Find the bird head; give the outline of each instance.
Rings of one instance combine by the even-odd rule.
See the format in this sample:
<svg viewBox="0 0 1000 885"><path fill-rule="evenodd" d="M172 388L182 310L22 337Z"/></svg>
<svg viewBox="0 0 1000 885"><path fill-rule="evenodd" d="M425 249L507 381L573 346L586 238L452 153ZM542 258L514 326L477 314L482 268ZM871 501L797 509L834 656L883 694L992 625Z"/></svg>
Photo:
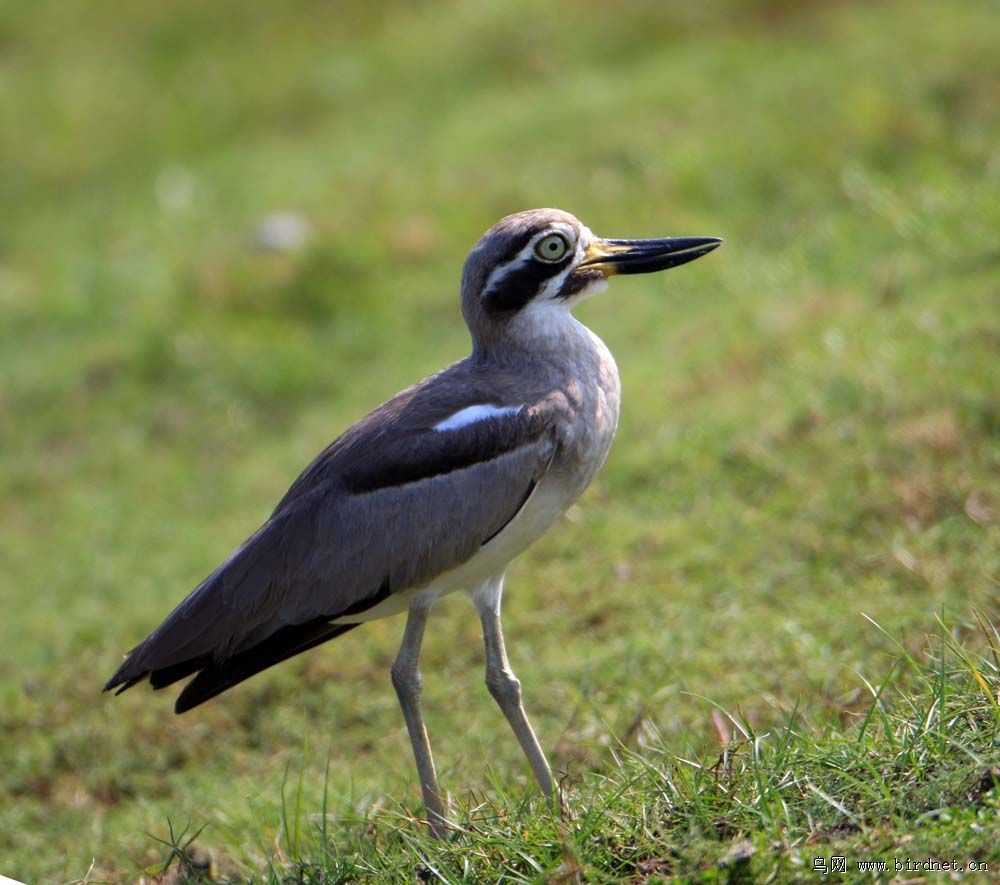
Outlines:
<svg viewBox="0 0 1000 885"><path fill-rule="evenodd" d="M553 317L566 316L575 304L606 289L608 277L617 274L648 273L678 266L705 255L719 246L723 240L712 237L675 237L633 240L598 238L574 216L558 209L537 209L506 216L485 233L466 259L462 279L462 311L478 351L488 349L490 343L503 339L507 347L526 337L530 331L553 326Z"/></svg>

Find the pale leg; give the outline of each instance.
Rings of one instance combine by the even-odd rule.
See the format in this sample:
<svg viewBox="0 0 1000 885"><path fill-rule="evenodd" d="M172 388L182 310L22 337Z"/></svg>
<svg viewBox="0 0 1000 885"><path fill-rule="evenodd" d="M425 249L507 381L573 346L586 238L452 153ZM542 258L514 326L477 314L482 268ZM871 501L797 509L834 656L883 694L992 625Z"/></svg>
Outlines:
<svg viewBox="0 0 1000 885"><path fill-rule="evenodd" d="M479 613L482 625L486 659L486 685L510 724L545 796L551 799L553 792L553 783L551 771L545 756L523 708L520 683L510 667L505 648L500 613L503 582L503 575L491 579L471 594Z"/></svg>
<svg viewBox="0 0 1000 885"><path fill-rule="evenodd" d="M426 603L415 603L410 609L401 646L391 669L391 678L400 703L412 745L430 830L433 835L443 838L446 823L431 750L421 711L422 676L418 669L421 644L430 606Z"/></svg>

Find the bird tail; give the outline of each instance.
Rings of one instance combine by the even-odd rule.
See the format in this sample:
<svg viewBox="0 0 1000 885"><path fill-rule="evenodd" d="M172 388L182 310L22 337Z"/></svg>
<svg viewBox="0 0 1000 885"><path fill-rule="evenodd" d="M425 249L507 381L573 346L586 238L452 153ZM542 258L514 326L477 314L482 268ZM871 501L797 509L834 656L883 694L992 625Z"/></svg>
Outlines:
<svg viewBox="0 0 1000 885"><path fill-rule="evenodd" d="M210 654L199 655L172 665L150 668L142 666L143 650L149 640L134 649L104 687L104 692L115 688L118 695L147 678L154 689L162 689L192 674L198 674L183 689L175 704L175 713L186 712L269 667L341 635L359 625L355 624L332 624L324 617L303 624L284 627L255 645L220 661L214 660Z"/></svg>

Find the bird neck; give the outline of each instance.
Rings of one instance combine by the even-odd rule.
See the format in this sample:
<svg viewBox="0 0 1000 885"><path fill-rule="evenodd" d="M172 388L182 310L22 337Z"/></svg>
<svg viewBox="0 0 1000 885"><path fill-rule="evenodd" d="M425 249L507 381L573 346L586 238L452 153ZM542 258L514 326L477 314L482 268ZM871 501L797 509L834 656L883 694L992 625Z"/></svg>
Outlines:
<svg viewBox="0 0 1000 885"><path fill-rule="evenodd" d="M540 361L548 365L575 364L583 357L605 349L599 338L575 318L567 307L551 302L544 302L529 305L501 325L493 326L474 335L473 357L491 362L508 364Z"/></svg>

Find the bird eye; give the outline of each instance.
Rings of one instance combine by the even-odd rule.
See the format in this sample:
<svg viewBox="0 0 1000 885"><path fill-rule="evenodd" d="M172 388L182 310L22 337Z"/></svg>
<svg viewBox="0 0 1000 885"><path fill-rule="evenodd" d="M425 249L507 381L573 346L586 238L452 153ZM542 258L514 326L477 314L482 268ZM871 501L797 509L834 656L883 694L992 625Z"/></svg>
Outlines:
<svg viewBox="0 0 1000 885"><path fill-rule="evenodd" d="M569 250L570 247L566 237L561 234L554 233L544 237L535 245L535 253L536 257L544 261L553 262L561 260Z"/></svg>

